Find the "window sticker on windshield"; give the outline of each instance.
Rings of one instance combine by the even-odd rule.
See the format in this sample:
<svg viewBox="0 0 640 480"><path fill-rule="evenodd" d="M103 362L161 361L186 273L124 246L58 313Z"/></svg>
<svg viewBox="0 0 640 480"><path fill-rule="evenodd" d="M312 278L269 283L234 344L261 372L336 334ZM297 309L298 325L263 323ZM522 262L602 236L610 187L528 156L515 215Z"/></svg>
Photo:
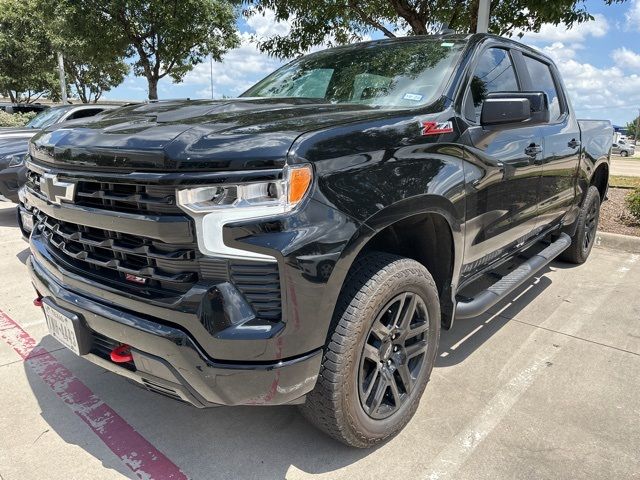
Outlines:
<svg viewBox="0 0 640 480"><path fill-rule="evenodd" d="M423 95L412 93L405 93L403 97L404 100L419 101L421 101L423 97Z"/></svg>
<svg viewBox="0 0 640 480"><path fill-rule="evenodd" d="M422 136L437 135L442 134L449 133L453 132L453 126L451 121L444 122L426 121L421 121L420 124L422 131Z"/></svg>
<svg viewBox="0 0 640 480"><path fill-rule="evenodd" d="M454 45L454 43L448 42L445 42L441 43L441 46L444 47L453 47Z"/></svg>

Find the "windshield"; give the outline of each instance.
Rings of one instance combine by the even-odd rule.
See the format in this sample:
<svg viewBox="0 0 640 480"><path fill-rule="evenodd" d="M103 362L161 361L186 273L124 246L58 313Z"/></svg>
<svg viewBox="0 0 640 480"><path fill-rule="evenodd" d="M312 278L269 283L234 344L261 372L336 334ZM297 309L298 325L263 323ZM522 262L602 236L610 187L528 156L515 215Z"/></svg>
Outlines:
<svg viewBox="0 0 640 480"><path fill-rule="evenodd" d="M446 41L422 38L418 40L387 43L374 43L323 51L303 57L277 70L244 93L241 97L284 97L315 98L334 103L362 104L384 108L413 107L426 104L435 99L450 74L459 55L466 43L462 41Z"/></svg>
<svg viewBox="0 0 640 480"><path fill-rule="evenodd" d="M55 123L64 115L67 110L66 108L51 108L39 114L30 121L25 125L29 128L40 129L45 128Z"/></svg>

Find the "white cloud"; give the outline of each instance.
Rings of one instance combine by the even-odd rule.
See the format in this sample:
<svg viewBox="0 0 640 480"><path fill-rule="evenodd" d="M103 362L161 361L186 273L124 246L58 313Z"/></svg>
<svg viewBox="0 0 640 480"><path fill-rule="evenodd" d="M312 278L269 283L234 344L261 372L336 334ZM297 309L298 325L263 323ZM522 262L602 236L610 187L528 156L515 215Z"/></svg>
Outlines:
<svg viewBox="0 0 640 480"><path fill-rule="evenodd" d="M272 10L266 10L262 13L253 13L246 21L247 24L259 38L269 37L275 35L285 35L289 33L291 26L289 21L276 21L275 14Z"/></svg>
<svg viewBox="0 0 640 480"><path fill-rule="evenodd" d="M593 21L586 22L568 29L564 22L557 25L549 24L543 24L539 32L529 32L525 34L522 40L525 42L544 43L559 42L567 43L574 42L582 42L588 37L603 37L609 30L609 24L606 18L601 14L595 14Z"/></svg>
<svg viewBox="0 0 640 480"><path fill-rule="evenodd" d="M617 66L625 70L629 70L640 71L640 54L626 48L627 47L623 47L617 49L613 51L611 56L616 63Z"/></svg>
<svg viewBox="0 0 640 480"><path fill-rule="evenodd" d="M640 31L640 0L633 0L630 9L625 13L626 23L626 28L630 30L635 30Z"/></svg>
<svg viewBox="0 0 640 480"><path fill-rule="evenodd" d="M543 52L553 58L557 63L561 63L568 60L575 58L577 50L583 47L579 44L566 46L561 42L555 42L552 44L539 49L543 51Z"/></svg>
<svg viewBox="0 0 640 480"><path fill-rule="evenodd" d="M577 26L569 30L562 24L556 26L546 23L538 33L528 33L524 35L523 41L542 51L554 59L561 73L572 103L579 117L584 118L598 118L609 119L616 124L623 124L634 116L636 107L640 102L640 63L640 55L624 47L617 48L610 53L610 66L607 65L607 57L603 57L598 66L582 61L581 51L597 38L603 38L602 43L607 41L605 37L609 31L609 23L603 15L595 14L595 20ZM631 13L637 10L638 26L640 30L640 0L635 0L627 16L627 23L630 23Z"/></svg>
<svg viewBox="0 0 640 480"><path fill-rule="evenodd" d="M248 19L247 24L252 30L241 34L241 46L230 51L224 56L222 62L213 62L213 68L208 60L198 65L184 77L182 84L187 85L193 85L201 88L196 91L197 95L207 98L211 98L211 77L213 77L213 95L218 98L223 95L219 92L224 92L228 95L239 95L259 80L281 66L284 62L259 51L255 44L250 41L253 34L259 37L277 34L286 34L289 30L289 25L285 22L276 22L274 12L265 12L265 15L257 14Z"/></svg>
<svg viewBox="0 0 640 480"><path fill-rule="evenodd" d="M634 74L628 75L617 65L611 67L601 68L579 61L575 46L567 47L559 41L541 49L555 60L563 78L572 103L577 112L579 117L609 119L616 123L624 123L632 117L640 101L640 75Z"/></svg>

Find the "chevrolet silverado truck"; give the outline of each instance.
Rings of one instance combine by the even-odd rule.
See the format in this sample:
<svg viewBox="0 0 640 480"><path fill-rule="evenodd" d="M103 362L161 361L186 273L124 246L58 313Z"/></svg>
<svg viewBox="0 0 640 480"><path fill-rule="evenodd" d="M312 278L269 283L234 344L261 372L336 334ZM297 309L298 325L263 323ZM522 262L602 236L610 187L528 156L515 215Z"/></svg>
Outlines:
<svg viewBox="0 0 640 480"><path fill-rule="evenodd" d="M435 363L441 329L482 314L558 257L576 264L586 261L594 244L600 206L607 193L612 132L610 122L577 120L555 64L538 51L501 37L479 34L468 36L444 35L374 41L330 49L299 58L266 77L235 100L163 101L125 107L79 124L49 128L31 139L26 186L20 192L19 221L30 241L28 268L52 336L80 356L158 393L198 406L299 404L304 415L324 432L349 445L366 448L397 434L413 417ZM495 273L506 261L518 264L503 276ZM469 294L478 281L494 280Z"/></svg>

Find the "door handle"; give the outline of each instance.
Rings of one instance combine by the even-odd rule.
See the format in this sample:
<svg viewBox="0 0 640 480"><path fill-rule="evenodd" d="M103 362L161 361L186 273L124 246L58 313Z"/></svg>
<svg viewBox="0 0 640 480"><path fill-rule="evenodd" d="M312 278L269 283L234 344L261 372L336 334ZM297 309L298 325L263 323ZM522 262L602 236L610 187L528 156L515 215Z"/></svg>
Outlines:
<svg viewBox="0 0 640 480"><path fill-rule="evenodd" d="M577 148L581 146L581 142L577 140L575 138L568 142L568 147L571 148Z"/></svg>
<svg viewBox="0 0 640 480"><path fill-rule="evenodd" d="M525 153L527 156L534 157L542 153L543 150L541 146L536 144L532 144L525 148Z"/></svg>

